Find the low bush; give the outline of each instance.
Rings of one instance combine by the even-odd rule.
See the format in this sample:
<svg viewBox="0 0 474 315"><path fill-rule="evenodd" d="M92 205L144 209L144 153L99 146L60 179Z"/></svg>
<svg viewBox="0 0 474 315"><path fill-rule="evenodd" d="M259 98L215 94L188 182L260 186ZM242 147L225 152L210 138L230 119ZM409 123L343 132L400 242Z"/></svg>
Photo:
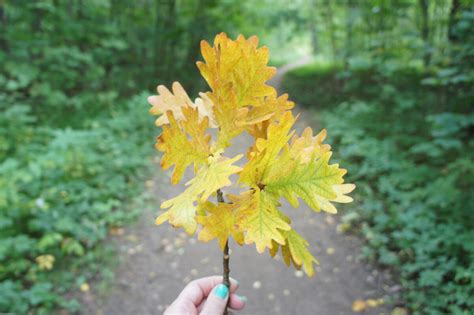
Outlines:
<svg viewBox="0 0 474 315"><path fill-rule="evenodd" d="M330 132L332 142L338 147L345 147L337 155L348 168L351 181L357 183L356 204L343 219L343 228L357 228L367 241L363 251L365 257L395 269L400 275L400 280L404 290L405 301L415 314L466 314L474 305L471 295L474 285L474 235L472 210L474 206L474 199L469 192L474 183L474 163L465 153L474 150L474 142L468 138L469 129L474 123L474 117L450 113L429 116L425 121L421 120L416 123L417 129L429 131L424 135L411 134L400 130L404 128L409 131L412 122L403 120L403 115L396 117L387 114L381 115L379 108L374 102L342 103L333 111L323 113L323 119ZM392 131L375 132L371 122L393 126ZM398 122L400 126L394 126L392 122Z"/></svg>
<svg viewBox="0 0 474 315"><path fill-rule="evenodd" d="M312 65L290 72L284 82L285 89L301 104L319 110L324 126L328 128L331 144L342 149L334 153L343 165L348 165L348 181L356 184L356 203L343 217L342 229L358 232L367 240L362 254L369 259L391 268L399 275L403 291L401 303L406 304L414 314L469 314L474 307L472 296L474 289L474 196L471 191L474 186L473 136L474 120L472 109L474 75L467 61L472 60L472 45L466 44L458 58L450 64L425 70L413 68L389 68L385 65L368 64L364 67L343 69L337 66L323 68Z"/></svg>
<svg viewBox="0 0 474 315"><path fill-rule="evenodd" d="M137 214L137 209L129 209L131 200L142 195L144 170L148 167L152 149L149 144L155 132L151 127L143 94L117 105L115 110L85 121L81 129L57 129L33 125L34 119L29 113L28 107L19 105L13 106L0 116L0 136L6 139L0 150L0 290L0 312L24 313L33 310L39 313L48 313L52 308L61 307L73 308L77 306L75 302L66 300L62 295L69 290L80 285L89 277L99 271L102 246L98 246L107 235L110 227L121 226Z"/></svg>

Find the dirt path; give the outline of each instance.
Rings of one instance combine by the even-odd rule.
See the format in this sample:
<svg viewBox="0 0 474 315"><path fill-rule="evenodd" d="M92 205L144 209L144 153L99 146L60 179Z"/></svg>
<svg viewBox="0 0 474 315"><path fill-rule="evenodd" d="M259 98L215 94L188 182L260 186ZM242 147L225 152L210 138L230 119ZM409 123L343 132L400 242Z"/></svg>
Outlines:
<svg viewBox="0 0 474 315"><path fill-rule="evenodd" d="M302 202L299 209L292 208L288 203L283 202L283 210L293 218L293 227L309 241L313 253L320 261L321 265L316 268L317 274L312 278L308 278L301 273L287 267L280 259L274 261L267 253L259 255L253 246L240 247L231 243L231 275L240 281L240 293L248 297L249 301L245 310L237 314L290 314L307 315L318 314L323 315L352 314L351 305L355 299L381 298L388 295L390 288L390 276L385 272L380 272L359 259L361 241L354 236L339 234L337 228L339 215L331 216L314 212ZM154 179L153 192L156 197L153 207L145 211L137 224L125 231L124 235L118 237L120 265L116 273L116 279L105 299L99 299L89 292L84 298L86 314L161 314L168 305L191 279L209 275L221 274L221 263L222 255L216 242L204 244L167 225L156 227L154 223L159 203L180 193L183 186L170 186L168 173L157 172L158 176ZM285 72L309 61L306 59L282 68L272 82L278 87ZM238 151L244 152L249 147L249 138L238 138L233 147ZM308 115L300 108L296 108L294 112L302 112L296 129L301 129L308 124ZM362 314L376 314L387 313L386 305L367 311Z"/></svg>

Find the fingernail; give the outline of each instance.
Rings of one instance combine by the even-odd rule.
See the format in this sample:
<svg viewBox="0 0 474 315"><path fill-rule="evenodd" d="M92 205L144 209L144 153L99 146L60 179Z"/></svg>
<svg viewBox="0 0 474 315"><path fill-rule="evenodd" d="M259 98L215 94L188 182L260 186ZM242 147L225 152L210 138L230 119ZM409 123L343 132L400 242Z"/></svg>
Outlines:
<svg viewBox="0 0 474 315"><path fill-rule="evenodd" d="M235 283L238 288L239 285L239 281L231 277L230 276L230 280Z"/></svg>
<svg viewBox="0 0 474 315"><path fill-rule="evenodd" d="M237 295L240 300L244 302L247 302L248 300L246 296Z"/></svg>
<svg viewBox="0 0 474 315"><path fill-rule="evenodd" d="M219 284L214 290L214 294L218 297L222 299L226 299L228 295L229 291L227 287L223 284Z"/></svg>

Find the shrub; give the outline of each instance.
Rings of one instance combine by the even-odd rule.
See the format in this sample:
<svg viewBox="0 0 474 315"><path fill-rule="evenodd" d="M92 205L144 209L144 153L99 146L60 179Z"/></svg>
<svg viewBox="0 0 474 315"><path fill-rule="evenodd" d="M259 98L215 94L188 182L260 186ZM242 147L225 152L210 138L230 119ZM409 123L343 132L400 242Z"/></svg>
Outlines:
<svg viewBox="0 0 474 315"><path fill-rule="evenodd" d="M29 123L33 120L28 114L28 110L20 106L13 107L0 117L9 122L0 128L0 135L12 135L16 137L1 150L8 153L0 164L0 271L0 312L24 313L31 309L44 313L54 307L74 307L74 303L60 296L72 287L95 272L94 265L100 257L100 243L107 235L110 226L121 226L137 214L137 210L127 208L131 199L139 197L143 189L142 180L152 148L143 138L152 137L150 120L143 104L144 95L129 100L118 110L84 122L84 129L58 129L35 127ZM22 131L17 134L13 129Z"/></svg>

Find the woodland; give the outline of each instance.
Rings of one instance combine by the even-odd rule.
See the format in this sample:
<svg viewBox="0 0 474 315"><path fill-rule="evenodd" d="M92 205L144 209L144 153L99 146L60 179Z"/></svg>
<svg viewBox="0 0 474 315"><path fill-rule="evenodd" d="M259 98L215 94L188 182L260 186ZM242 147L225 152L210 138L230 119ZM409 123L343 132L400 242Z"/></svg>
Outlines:
<svg viewBox="0 0 474 315"><path fill-rule="evenodd" d="M149 161L158 154L152 145L160 131L149 113L148 96L156 93L156 85L170 86L178 80L190 95L206 90L206 82L200 77L196 61L203 60L199 49L201 40L212 42L217 33L224 32L231 38L256 35L270 51L270 65L278 68L304 58L312 61L286 73L280 88L318 124L328 130L328 142L333 148L333 159L349 170L345 179L358 187L351 195L355 201L339 209L340 228L346 233L360 237L364 244L359 254L366 261L391 271L402 288L400 299L392 302L408 309L411 314L469 314L474 307L474 193L474 2L470 0L277 0L247 1L217 0L148 0L126 1L98 0L0 0L0 312L46 314L59 309L78 313L82 305L70 293L88 290L87 283L96 277L114 277L107 238L111 233L136 221L148 199L144 194L149 173L161 172Z"/></svg>

